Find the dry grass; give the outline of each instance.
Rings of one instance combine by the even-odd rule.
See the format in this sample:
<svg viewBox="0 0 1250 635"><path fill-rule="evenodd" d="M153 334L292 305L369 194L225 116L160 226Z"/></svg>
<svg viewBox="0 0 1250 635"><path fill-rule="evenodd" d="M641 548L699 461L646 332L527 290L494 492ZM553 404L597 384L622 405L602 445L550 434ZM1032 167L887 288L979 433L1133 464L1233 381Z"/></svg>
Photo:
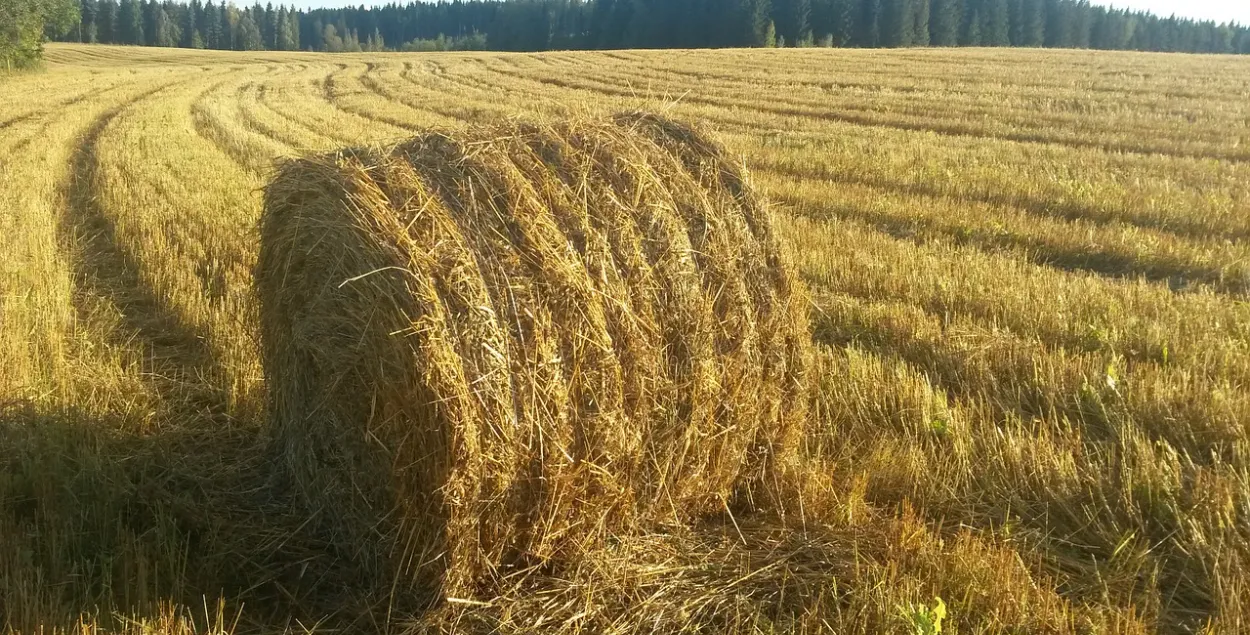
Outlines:
<svg viewBox="0 0 1250 635"><path fill-rule="evenodd" d="M793 469L807 420L809 348L806 298L786 264L766 209L719 147L687 127L641 113L619 117L615 124L508 125L461 133L429 133L387 150L359 149L285 163L267 189L256 278L275 436L294 486L349 559L385 572L381 586L421 595L489 600L499 580L531 567L556 568L621 536L730 510L783 509L775 484Z"/></svg>
<svg viewBox="0 0 1250 635"><path fill-rule="evenodd" d="M0 598L1 629L156 633L322 629L434 632L912 632L903 608L945 600L947 629L963 633L1239 633L1250 629L1250 434L1250 313L1246 239L1250 234L1250 70L1245 59L1205 56L1002 50L619 52L342 56L51 46L47 73L6 77L0 87ZM555 121L642 108L711 126L777 207L774 229L812 293L816 396L804 425L799 476L786 483L801 508L784 520L742 511L679 528L631 533L561 568L495 578L493 593L417 615L358 579L359 569L273 478L257 305L252 290L264 188L276 159L364 144L392 144L428 129L492 125L512 117ZM562 303L600 306L570 294L536 300L563 329L599 318L558 310ZM710 185L696 165L683 198ZM586 270L584 252L555 260Z"/></svg>

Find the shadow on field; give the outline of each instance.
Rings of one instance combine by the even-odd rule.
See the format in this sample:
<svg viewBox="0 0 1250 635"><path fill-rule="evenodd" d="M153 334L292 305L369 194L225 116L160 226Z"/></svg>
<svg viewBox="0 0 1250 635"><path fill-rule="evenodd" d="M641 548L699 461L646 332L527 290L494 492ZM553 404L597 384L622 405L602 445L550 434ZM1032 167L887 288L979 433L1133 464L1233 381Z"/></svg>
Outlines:
<svg viewBox="0 0 1250 635"><path fill-rule="evenodd" d="M74 255L75 295L74 300L80 323L91 324L94 312L104 310L120 319L119 328L112 329L112 344L120 349L141 348L144 376L166 383L177 383L184 387L192 383L205 387L213 385L211 378L222 377L222 372L210 349L206 335L181 318L141 276L142 264L117 239L115 221L99 206L97 186L99 166L97 146L106 128L127 106L122 105L99 116L85 132L71 159L72 177L66 187L67 211L60 225L64 234L60 239ZM224 413L225 395L193 394L189 397L197 409ZM159 92L159 88L137 97L135 101ZM161 390L161 394L179 394L170 390Z"/></svg>
<svg viewBox="0 0 1250 635"><path fill-rule="evenodd" d="M900 574L895 565L880 567L892 545L918 530L890 523L801 530L752 517L710 518L696 527L622 540L567 571L524 578L496 602L465 605L447 603L427 613L426 607L396 602L320 536L311 519L271 480L272 467L254 433L212 427L208 418L173 432L151 435L125 434L126 422L94 419L86 412L43 413L19 404L0 411L0 550L0 629L22 633L61 629L75 633L81 620L98 623L99 632L116 632L132 620L154 620L178 606L199 632L211 632L221 610L228 625L238 616L237 633L315 632L378 633L408 628L412 632L530 632L536 624L579 625L570 632L598 632L645 620L657 632L741 632L742 621L811 633L810 621L848 614L860 623L884 627L897 618L892 606L870 606L852 593L854 588L879 586L883 579L902 578L913 596L936 554L925 554Z"/></svg>
<svg viewBox="0 0 1250 635"><path fill-rule="evenodd" d="M153 435L125 433L127 422L102 420L78 411L42 412L21 404L0 408L0 555L0 628L33 633L49 627L73 629L82 615L112 610L136 616L154 616L171 604L199 607L225 599L228 612L243 610L240 631L284 629L319 622L359 631L364 625L349 620L369 613L368 597L351 595L350 589L363 589L349 563L319 539L307 516L272 483L272 465L254 432L203 418ZM102 628L119 616L96 615Z"/></svg>
<svg viewBox="0 0 1250 635"><path fill-rule="evenodd" d="M230 607L246 607L242 619L266 630L281 629L299 620L323 621L365 614L364 601L343 590L357 588L349 562L320 541L310 519L283 493L258 421L239 421L230 406L226 376L205 335L179 315L141 275L142 265L118 238L115 222L98 203L99 141L112 121L130 104L161 91L162 86L102 114L87 128L71 159L72 178L65 184L66 209L60 223L62 244L72 256L78 330L102 335L107 348L117 351L150 393L163 397L151 404L145 395L134 395L116 417L74 408L54 410L30 403L0 403L0 631L37 632L47 628L74 630L82 616L94 614L102 628L111 629L114 610L133 616L155 616L170 605L203 606L223 597ZM316 616L300 612L316 606Z"/></svg>

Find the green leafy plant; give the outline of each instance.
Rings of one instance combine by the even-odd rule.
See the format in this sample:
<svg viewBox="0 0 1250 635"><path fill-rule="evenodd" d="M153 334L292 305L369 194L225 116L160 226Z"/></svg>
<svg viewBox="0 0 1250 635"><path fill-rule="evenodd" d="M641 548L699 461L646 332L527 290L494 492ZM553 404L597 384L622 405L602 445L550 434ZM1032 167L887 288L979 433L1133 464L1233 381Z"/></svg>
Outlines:
<svg viewBox="0 0 1250 635"><path fill-rule="evenodd" d="M939 635L943 630L942 623L947 614L945 602L939 597L935 597L933 606L929 607L923 603L913 604L906 607L900 607L900 611L915 635Z"/></svg>

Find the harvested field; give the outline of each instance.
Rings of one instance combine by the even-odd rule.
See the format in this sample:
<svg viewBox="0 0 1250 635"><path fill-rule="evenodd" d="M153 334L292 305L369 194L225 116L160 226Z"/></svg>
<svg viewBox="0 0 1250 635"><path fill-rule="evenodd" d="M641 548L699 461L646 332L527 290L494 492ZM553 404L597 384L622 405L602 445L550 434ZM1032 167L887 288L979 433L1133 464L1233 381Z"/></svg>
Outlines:
<svg viewBox="0 0 1250 635"><path fill-rule="evenodd" d="M1250 630L1250 63L1236 57L1016 50L779 50L323 55L51 45L47 73L0 77L0 630L153 633L329 631L482 632L916 632L942 601L945 633L1238 633ZM461 454L470 476L409 479L369 453L403 446L403 426L311 431L309 414L282 415L282 395L309 395L344 414L413 419L438 384L444 435L516 420L515 433ZM300 354L347 355L343 340L365 341L368 353L336 365L351 381L327 381ZM720 148L662 129L661 121L696 122ZM672 253L644 241L638 213L658 221ZM614 112L659 112L643 129L609 123ZM442 436L394 456L418 465ZM456 482L480 507L441 504ZM710 217L730 219L722 235L690 231ZM415 528L430 503L443 517ZM759 198L738 191L739 166Z"/></svg>

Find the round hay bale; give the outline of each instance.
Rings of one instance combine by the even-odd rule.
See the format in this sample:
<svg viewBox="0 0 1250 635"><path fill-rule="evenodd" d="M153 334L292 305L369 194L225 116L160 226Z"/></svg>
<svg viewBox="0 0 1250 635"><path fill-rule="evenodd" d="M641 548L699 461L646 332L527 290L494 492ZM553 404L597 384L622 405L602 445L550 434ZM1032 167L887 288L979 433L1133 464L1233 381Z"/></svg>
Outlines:
<svg viewBox="0 0 1250 635"><path fill-rule="evenodd" d="M720 147L692 129L653 115L631 113L607 122L575 122L552 126L509 124L463 132L432 132L384 151L355 149L285 163L267 188L256 277L274 437L287 477L345 554L407 594L471 598L517 567L560 564L614 536L740 508L766 506L776 475L795 454L806 416L810 355L805 296L770 228L768 210Z"/></svg>

